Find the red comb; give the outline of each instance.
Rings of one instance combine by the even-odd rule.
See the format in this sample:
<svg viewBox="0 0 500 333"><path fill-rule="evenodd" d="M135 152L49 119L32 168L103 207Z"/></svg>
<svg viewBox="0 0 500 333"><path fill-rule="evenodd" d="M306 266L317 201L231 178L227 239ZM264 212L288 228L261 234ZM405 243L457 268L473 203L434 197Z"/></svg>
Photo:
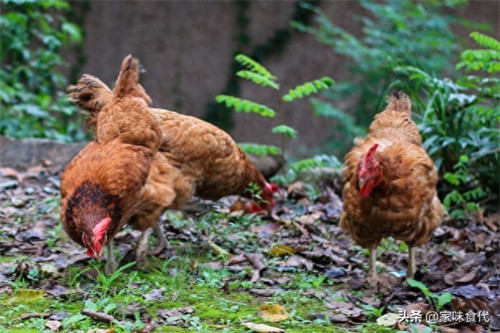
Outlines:
<svg viewBox="0 0 500 333"><path fill-rule="evenodd" d="M379 145L378 144L374 144L368 151L366 155L365 160L368 161L372 159L375 152Z"/></svg>

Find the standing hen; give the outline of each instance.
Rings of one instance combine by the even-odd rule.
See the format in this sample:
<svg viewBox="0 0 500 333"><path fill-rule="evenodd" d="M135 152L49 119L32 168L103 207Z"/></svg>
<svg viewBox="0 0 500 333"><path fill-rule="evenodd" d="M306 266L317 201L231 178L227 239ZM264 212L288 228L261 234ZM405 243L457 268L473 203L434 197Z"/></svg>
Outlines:
<svg viewBox="0 0 500 333"><path fill-rule="evenodd" d="M114 95L102 109L97 120L98 128L95 140L86 145L78 155L73 159L64 172L61 179L61 218L64 229L73 240L86 248L88 256L101 258L104 245L108 245L109 255L106 267L107 271L113 270L115 265L112 253L112 238L132 216L139 211L148 190L146 182L162 140L162 133L158 117L149 110L150 99L138 83L138 63L129 55L123 60Z"/></svg>
<svg viewBox="0 0 500 333"><path fill-rule="evenodd" d="M158 220L166 208L178 208L194 194L206 199L217 199L229 195L239 195L250 196L246 190L251 182L260 187L263 201L259 203L252 203L250 209L254 212L265 210L274 205L273 195L278 189L275 185L269 184L234 141L227 133L211 124L197 118L162 109L148 108L152 113L160 119L163 137L159 151L155 154L150 174L145 187L148 198L129 222L134 228L142 231L146 243L150 227L155 229L163 247L166 242L158 227ZM98 134L101 126L99 120L107 105L112 102L117 91L117 87L112 91L100 80L90 75L84 75L75 86L69 86L69 99L81 108L89 112L87 124L95 124ZM170 191L176 198L175 203L167 205L161 202L165 195L165 191Z"/></svg>
<svg viewBox="0 0 500 333"><path fill-rule="evenodd" d="M429 239L432 233L441 223L443 216L443 208L436 191L438 176L432 161L422 147L422 141L416 125L411 119L411 104L409 99L403 92L397 92L389 98L387 109L376 115L370 127L368 136L346 155L343 173L345 184L343 192L343 210L340 217L340 226L347 231L356 243L370 250L369 281L376 284L376 249L382 238L390 236L406 242L409 247L409 256L407 270L407 278L412 278L416 272L415 247L424 243Z"/></svg>

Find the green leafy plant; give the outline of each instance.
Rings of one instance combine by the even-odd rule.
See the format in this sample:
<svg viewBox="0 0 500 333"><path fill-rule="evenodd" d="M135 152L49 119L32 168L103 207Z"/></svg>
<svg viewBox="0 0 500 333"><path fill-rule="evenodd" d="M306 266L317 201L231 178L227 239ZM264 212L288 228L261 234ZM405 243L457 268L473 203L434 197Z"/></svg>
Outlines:
<svg viewBox="0 0 500 333"><path fill-rule="evenodd" d="M465 1L413 1L409 0L393 1L389 0L379 1L362 0L359 3L368 14L358 17L362 34L359 38L343 29L329 18L322 10L309 4L303 5L315 13L315 24L308 25L293 21L292 26L301 31L314 35L319 42L332 47L334 53L343 57L351 75L346 81L337 83L331 90L322 94L335 102L340 100L350 102L350 115L345 117L340 115L345 112L336 109L334 105L327 107L328 103L312 102L318 116L325 116L336 120L335 127L332 135L325 144L327 149L337 154L345 154L352 146L352 138L362 134L372 120L374 114L383 108L386 97L394 87L398 87L404 76L393 70L399 66L412 66L434 74L453 73L452 63L458 53L459 40L450 27L454 23L465 24L483 29L488 26L475 24L455 17L446 12L450 8L457 8L465 3ZM361 127L353 126L358 123Z"/></svg>
<svg viewBox="0 0 500 333"><path fill-rule="evenodd" d="M282 175L278 175L272 178L272 180L280 183L281 184L288 184L294 182L302 171L305 170L317 168L328 167L336 169L342 169L342 163L334 156L322 154L313 157L297 161L289 166L286 172Z"/></svg>
<svg viewBox="0 0 500 333"><path fill-rule="evenodd" d="M78 27L66 19L65 14L69 12L70 7L67 1L57 0L30 1L26 0L1 0L2 10L0 18L0 61L2 65L0 69L0 134L15 137L43 137L66 141L84 140L85 134L81 125L73 115L79 114L77 108L66 99L63 91L66 85L65 79L59 68L68 66L62 56L62 50L72 44L81 43L82 33Z"/></svg>
<svg viewBox="0 0 500 333"><path fill-rule="evenodd" d="M368 319L377 318L381 317L383 313L385 308L384 307L378 308L368 304L363 304L359 305L363 308L363 312L368 316Z"/></svg>
<svg viewBox="0 0 500 333"><path fill-rule="evenodd" d="M457 68L464 68L468 71L479 71L476 75L463 75L457 79L441 78L411 66L400 67L395 70L407 75L410 80L405 90L409 92L424 141L424 147L434 160L436 166L446 182L442 182L440 190L445 196L445 203L455 217L466 217L465 210L475 210L489 201L495 202L499 195L499 177L500 155L498 145L500 138L500 97L499 93L500 83L498 72L491 57L500 58L500 50L488 49L489 61L483 63L484 53L480 50L467 50L463 52ZM479 45L488 45L499 48L497 40L478 33L472 33L471 37L477 41ZM452 212L456 205L457 211Z"/></svg>
<svg viewBox="0 0 500 333"><path fill-rule="evenodd" d="M279 99L276 110L270 107L250 100L228 95L220 95L216 96L216 102L220 103L224 103L226 107L232 108L237 112L256 113L263 117L268 117L273 118L278 116L280 124L272 129L272 132L281 135L281 150L274 146L264 145L242 144L240 146L245 152L263 155L282 153L280 154L285 155L285 138L295 139L298 136L296 130L284 123L282 104L284 102L290 102L323 90L328 90L334 85L334 81L328 77L324 77L297 86L291 89ZM262 87L268 87L280 91L280 86L276 77L266 68L258 62L243 54L239 54L235 57L235 61L245 68L236 73L237 76L250 81Z"/></svg>
<svg viewBox="0 0 500 333"><path fill-rule="evenodd" d="M131 262L119 267L114 273L109 276L99 270L95 267L98 273L96 280L98 283L95 288L105 293L110 292L109 288L115 280L116 280L122 275L122 271L123 271L132 266L135 265L135 262Z"/></svg>
<svg viewBox="0 0 500 333"><path fill-rule="evenodd" d="M479 184L465 192L461 193L458 189L461 185L469 184L472 180L467 165L469 158L465 155L461 155L458 162L454 167L454 172L446 172L443 178L455 188L444 197L443 204L449 212L452 207L462 206L462 208L455 208L450 214L452 217L465 218L467 212L471 212L479 210L480 208L478 201L486 196L486 193Z"/></svg>
<svg viewBox="0 0 500 333"><path fill-rule="evenodd" d="M424 295L426 299L438 312L447 304L452 301L452 294L448 292L445 292L439 295L432 293L422 282L411 279L408 279L407 282L409 286L419 289Z"/></svg>
<svg viewBox="0 0 500 333"><path fill-rule="evenodd" d="M457 65L457 69L465 67L466 71L477 71L482 70L492 74L500 72L500 41L497 40L491 37L478 32L471 32L470 37L479 45L485 49L475 49L462 52L461 57L461 62ZM498 80L495 81L498 85Z"/></svg>

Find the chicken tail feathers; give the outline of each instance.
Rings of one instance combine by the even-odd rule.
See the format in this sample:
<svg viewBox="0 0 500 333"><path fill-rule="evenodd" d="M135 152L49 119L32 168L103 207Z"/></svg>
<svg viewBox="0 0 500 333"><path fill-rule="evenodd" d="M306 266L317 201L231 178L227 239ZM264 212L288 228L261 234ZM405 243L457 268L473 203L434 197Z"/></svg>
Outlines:
<svg viewBox="0 0 500 333"><path fill-rule="evenodd" d="M137 60L130 55L129 55L123 59L119 75L117 79L116 84L114 89L114 93L117 98L121 98L125 96L130 95L141 98L149 105L151 105L152 101L150 97L146 93L142 86L138 83L139 79L139 65Z"/></svg>
<svg viewBox="0 0 500 333"><path fill-rule="evenodd" d="M105 104L106 104L113 98L113 93L108 86L96 77L86 74L84 74L79 80L76 85L70 85L67 89L67 96L69 100L80 108L88 112L89 114L86 121L86 126L91 126L96 125L98 114Z"/></svg>
<svg viewBox="0 0 500 333"><path fill-rule="evenodd" d="M408 96L402 91L394 91L392 95L388 98L388 103L387 110L391 110L405 113L407 114L411 114L411 102Z"/></svg>

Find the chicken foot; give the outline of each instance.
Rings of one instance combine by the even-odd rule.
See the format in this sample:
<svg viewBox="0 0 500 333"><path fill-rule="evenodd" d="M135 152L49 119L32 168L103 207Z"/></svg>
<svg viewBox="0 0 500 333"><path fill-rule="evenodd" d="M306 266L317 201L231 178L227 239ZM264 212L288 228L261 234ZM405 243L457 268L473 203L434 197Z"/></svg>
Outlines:
<svg viewBox="0 0 500 333"><path fill-rule="evenodd" d="M116 269L117 265L114 253L114 242L112 238L107 244L107 258L104 270L107 275L111 275Z"/></svg>
<svg viewBox="0 0 500 333"><path fill-rule="evenodd" d="M409 252L408 264L407 268L406 277L408 279L413 279L416 271L416 251L415 247L408 246Z"/></svg>

